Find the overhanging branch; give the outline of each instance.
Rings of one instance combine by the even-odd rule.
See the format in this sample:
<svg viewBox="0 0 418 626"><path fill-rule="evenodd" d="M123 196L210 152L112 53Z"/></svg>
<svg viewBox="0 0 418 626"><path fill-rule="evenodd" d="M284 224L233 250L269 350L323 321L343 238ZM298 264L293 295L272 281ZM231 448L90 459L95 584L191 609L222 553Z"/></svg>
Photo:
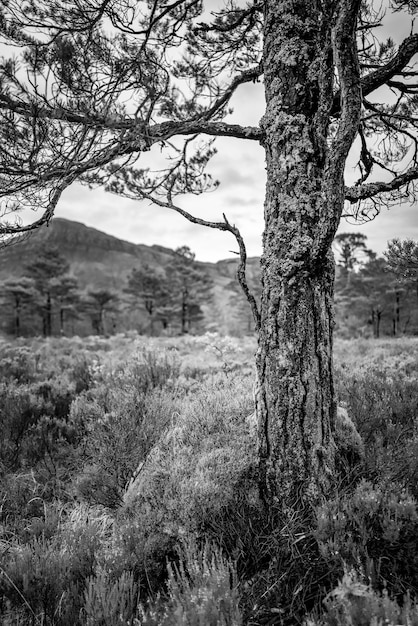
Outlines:
<svg viewBox="0 0 418 626"><path fill-rule="evenodd" d="M218 121L208 121L208 117L223 105L239 85L256 79L261 73L261 68L250 70L247 75L238 77L229 87L228 96L223 97L215 103L213 107L199 118L189 120L169 121L149 126L140 121L132 119L123 120L112 117L93 116L75 113L62 107L41 107L34 103L29 103L16 100L3 93L0 94L0 109L6 110L29 119L39 119L60 121L92 128L107 129L111 131L127 131L133 136L157 142L178 135L186 135L198 133L256 140L261 141L263 134L260 128L251 126L245 127L235 124L230 124Z"/></svg>
<svg viewBox="0 0 418 626"><path fill-rule="evenodd" d="M345 199L352 203L356 203L360 200L371 198L379 194L398 190L409 183L418 179L418 166L409 168L406 172L393 178L391 181L387 182L382 181L378 182L363 184L358 186L348 187L345 188Z"/></svg>
<svg viewBox="0 0 418 626"><path fill-rule="evenodd" d="M213 222L196 217L176 205L170 200L164 201L159 198L141 191L141 198L146 199L156 204L161 207L175 211L187 219L191 223L211 228L229 232L235 236L239 249L240 262L237 269L237 279L246 298L250 305L254 320L257 332L259 332L261 325L261 318L256 301L248 286L246 275L246 267L247 255L244 241L238 228L229 222L223 213L224 222ZM134 197L130 195L131 199Z"/></svg>
<svg viewBox="0 0 418 626"><path fill-rule="evenodd" d="M4 221L0 223L0 236L17 235L35 230L44 225L49 223L54 215L54 212L60 198L64 190L73 182L74 178L70 176L66 176L55 189L51 191L43 213L39 219L27 225L9 224Z"/></svg>

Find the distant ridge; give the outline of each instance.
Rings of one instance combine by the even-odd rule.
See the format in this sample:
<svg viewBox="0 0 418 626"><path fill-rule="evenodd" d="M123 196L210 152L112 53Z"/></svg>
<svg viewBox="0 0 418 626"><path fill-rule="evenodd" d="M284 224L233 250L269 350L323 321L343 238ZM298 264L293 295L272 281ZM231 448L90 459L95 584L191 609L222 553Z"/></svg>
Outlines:
<svg viewBox="0 0 418 626"><path fill-rule="evenodd" d="M70 264L70 273L75 276L82 290L97 289L108 289L122 295L128 276L133 268L147 265L156 270L164 271L172 262L175 251L157 244L150 246L125 241L79 222L61 218L54 218L47 227L42 227L20 241L0 250L0 280L25 274L25 269L42 249L55 246ZM213 263L198 262L211 278L213 285L204 309L207 326L223 332L231 332L237 326L236 314L237 302L240 296L235 277L238 261L237 257ZM248 259L247 272L250 281L259 281L259 258ZM192 243L184 241L194 252Z"/></svg>

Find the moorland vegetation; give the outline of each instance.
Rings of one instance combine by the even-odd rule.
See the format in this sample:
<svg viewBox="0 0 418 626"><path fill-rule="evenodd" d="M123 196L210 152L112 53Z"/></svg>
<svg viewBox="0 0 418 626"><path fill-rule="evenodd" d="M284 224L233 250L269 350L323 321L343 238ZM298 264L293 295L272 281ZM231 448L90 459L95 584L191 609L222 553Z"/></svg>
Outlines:
<svg viewBox="0 0 418 626"><path fill-rule="evenodd" d="M175 625L305 624L311 626L365 626L371 624L417 624L418 499L418 394L416 338L336 341L336 375L338 403L347 411L361 437L365 454L352 455L349 429L342 429L338 438L338 488L335 496L310 510L302 507L265 508L258 497L256 437L251 419L254 339L229 339L210 332L200 337L148 338L132 333L109 337L2 340L0 367L0 475L0 616L4 626Z"/></svg>

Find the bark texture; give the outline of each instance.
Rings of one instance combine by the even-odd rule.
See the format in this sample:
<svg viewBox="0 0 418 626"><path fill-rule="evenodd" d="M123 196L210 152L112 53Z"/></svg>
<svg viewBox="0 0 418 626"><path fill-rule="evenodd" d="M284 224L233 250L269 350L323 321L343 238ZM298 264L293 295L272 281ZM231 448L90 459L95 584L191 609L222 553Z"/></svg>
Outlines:
<svg viewBox="0 0 418 626"><path fill-rule="evenodd" d="M332 348L334 263L331 246L343 208L345 160L357 129L360 106L359 78L356 63L354 26L358 5L350 1L308 3L303 0L266 1L264 58L266 101L266 112L261 122L265 135L267 178L262 266L263 287L257 368L258 384L256 399L260 448L261 486L266 500L315 502L332 490L335 448L332 434L336 411L332 367ZM341 114L337 126L331 130L330 115L334 97L333 84L335 68L340 76Z"/></svg>

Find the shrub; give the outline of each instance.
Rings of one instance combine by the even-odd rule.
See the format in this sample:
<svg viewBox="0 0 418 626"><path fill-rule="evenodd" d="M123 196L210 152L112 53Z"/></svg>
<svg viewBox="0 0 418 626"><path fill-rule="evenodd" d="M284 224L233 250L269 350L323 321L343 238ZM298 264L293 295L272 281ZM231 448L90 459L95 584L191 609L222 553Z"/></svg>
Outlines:
<svg viewBox="0 0 418 626"><path fill-rule="evenodd" d="M127 572L123 572L116 580L112 580L108 573L102 568L98 568L93 576L89 577L86 582L86 587L84 593L84 605L82 611L84 626L124 626L131 624L135 615L138 602L138 588L134 581L132 573Z"/></svg>
<svg viewBox="0 0 418 626"><path fill-rule="evenodd" d="M77 493L88 502L115 508L121 503L126 486L134 475L137 467L146 457L170 423L177 407L176 397L173 392L154 389L145 394L127 383L123 388L119 385L105 387L104 383L75 400L71 410L71 418L74 422L83 424L86 432L84 446L84 467L75 480Z"/></svg>
<svg viewBox="0 0 418 626"><path fill-rule="evenodd" d="M177 565L168 565L168 571L167 592L163 602L157 601L146 610L143 609L141 619L137 623L143 626L241 626L243 622L239 607L238 580L233 563L225 558L216 546L208 544L199 549L194 541L188 541L180 551L180 559Z"/></svg>
<svg viewBox="0 0 418 626"><path fill-rule="evenodd" d="M361 565L370 577L374 588L382 590L385 586L391 594L401 598L409 588L418 589L418 547L417 543L418 529L418 516L416 500L396 484L374 485L364 480L352 492L327 502L318 510L316 536L321 553L330 565L338 566L345 562L351 567Z"/></svg>
<svg viewBox="0 0 418 626"><path fill-rule="evenodd" d="M356 425L367 452L364 465L364 476L373 481L379 480L394 481L410 490L418 498L418 429L418 380L402 375L402 370L391 375L387 372L374 369L360 369L354 372L339 371L338 380L338 391L340 399L347 404L349 413Z"/></svg>
<svg viewBox="0 0 418 626"><path fill-rule="evenodd" d="M409 626L418 626L418 606L411 601L409 594L405 596L401 606L394 600L390 598L386 589L381 593L374 591L369 584L363 583L363 578L354 570L347 570L336 588L328 594L324 602L326 611L322 618L317 619L310 617L304 622L304 626L382 626L386 625Z"/></svg>

